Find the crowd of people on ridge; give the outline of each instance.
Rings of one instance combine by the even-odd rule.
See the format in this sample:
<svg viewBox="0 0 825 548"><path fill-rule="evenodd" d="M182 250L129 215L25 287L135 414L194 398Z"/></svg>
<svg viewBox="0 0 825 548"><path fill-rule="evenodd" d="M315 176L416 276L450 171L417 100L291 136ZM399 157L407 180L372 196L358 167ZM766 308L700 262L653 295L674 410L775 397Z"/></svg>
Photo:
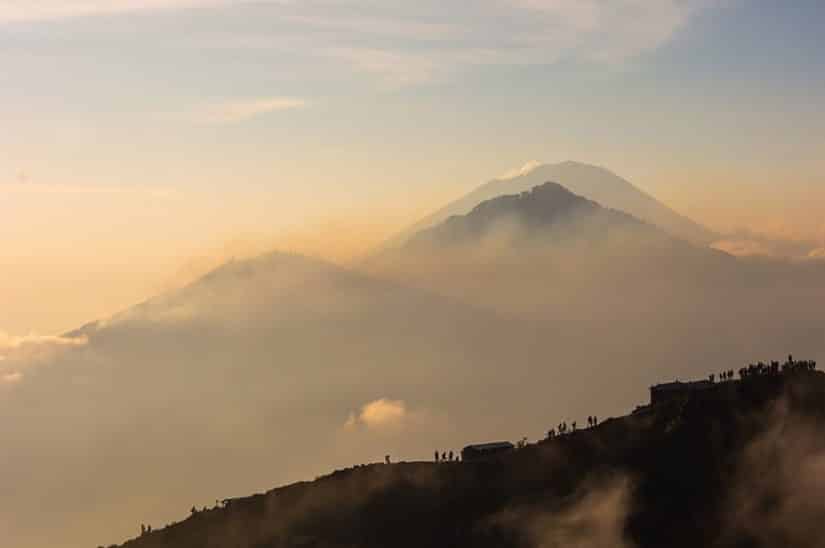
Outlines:
<svg viewBox="0 0 825 548"><path fill-rule="evenodd" d="M573 421L568 425L567 421L562 421L557 427L549 430L547 434L547 439L551 439L560 436L577 431L577 422ZM588 429L598 425L598 418L595 416L588 416L587 419Z"/></svg>

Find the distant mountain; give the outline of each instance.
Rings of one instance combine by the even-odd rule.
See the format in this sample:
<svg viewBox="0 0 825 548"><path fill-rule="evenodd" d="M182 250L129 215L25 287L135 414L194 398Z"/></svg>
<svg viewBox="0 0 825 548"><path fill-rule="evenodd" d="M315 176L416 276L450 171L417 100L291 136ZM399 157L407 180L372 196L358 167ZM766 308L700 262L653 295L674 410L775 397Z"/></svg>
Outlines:
<svg viewBox="0 0 825 548"><path fill-rule="evenodd" d="M634 229L667 239L663 232L623 212L604 208L595 202L577 195L556 182L545 182L519 194L499 196L480 203L465 215L454 215L432 228L425 229L410 237L406 245L412 247L423 244L452 245L478 244L490 232L509 228L518 233L521 242L511 234L510 241L513 246L520 247L534 238L554 229L564 228L566 238L577 239L592 234L594 226L598 226L602 236L607 236L607 230Z"/></svg>
<svg viewBox="0 0 825 548"><path fill-rule="evenodd" d="M807 371L789 375L767 375L708 385L630 414L537 442L478 461L374 464L343 469L309 482L302 482L252 496L229 500L122 544L123 548L196 548L214 546L241 548L355 547L427 547L526 548L537 546L680 548L711 546L721 548L786 546L804 548L821 546L825 500L819 469L823 456L821 439L825 431L825 374Z"/></svg>
<svg viewBox="0 0 825 548"><path fill-rule="evenodd" d="M305 257L275 253L224 265L194 283L57 338L46 338L42 353L27 345L5 351L0 366L0 458L7 473L0 494L0 539L14 548L85 547L129 536L147 522L157 529L193 507L214 506L215 500L309 477L337 467L379 460L418 460L474 442L517 436L539 437L558 422L617 414L642 398L648 382L704 374L708 363L734 368L745 356L781 355L791 351L825 361L825 325L821 320L825 265L746 262L686 243L624 213L608 210L551 183L519 196L497 199L415 237L409 244L376 257L367 274ZM453 510L470 503L437 487ZM367 506L367 515L389 507L393 499L379 498ZM244 546L249 522L240 522L235 543ZM349 545L376 529L367 520ZM289 538L312 547L316 532ZM431 470L425 468L418 479L426 486ZM276 505L277 512L287 517L290 508ZM324 502L309 495L308 505ZM430 497L416 498L429 508Z"/></svg>
<svg viewBox="0 0 825 548"><path fill-rule="evenodd" d="M742 352L783 353L783 346L796 346L818 357L825 349L825 327L811 327L820 324L816 302L825 297L825 264L742 259L674 237L661 228L621 211L605 208L552 181L517 194L495 197L407 238L407 243L375 255L363 265L374 275L442 295L536 325L558 341L551 354L553 362L574 361L581 372L590 367L610 372L611 383L625 383L627 379L619 371L632 371L641 363L654 363L661 367L690 370L688 363L729 361ZM777 314L777 308L787 308L787 313Z"/></svg>
<svg viewBox="0 0 825 548"><path fill-rule="evenodd" d="M424 229L434 226L452 216L466 214L480 203L498 196L517 194L549 181L557 182L574 193L594 201L605 207L623 211L647 222L658 226L672 235L699 245L706 245L718 239L713 232L672 210L619 176L601 167L575 162L565 162L557 164L543 164L513 178L492 180L420 221L393 238L387 245L391 247L402 244L414 234Z"/></svg>
<svg viewBox="0 0 825 548"><path fill-rule="evenodd" d="M468 213L450 217L409 237L403 245L385 250L365 263L370 272L409 285L510 314L528 311L531 316L552 317L565 307L568 320L583 314L581 321L593 324L592 298L598 298L604 304L619 300L628 311L649 300L654 289L667 293L686 282L694 291L697 274L708 281L723 279L738 268L733 257L706 247L695 246L625 212L606 208L569 190L556 182L547 182L518 194L499 196L478 204ZM625 287L625 293L614 293L613 287ZM635 292L638 297L625 302Z"/></svg>
<svg viewBox="0 0 825 548"><path fill-rule="evenodd" d="M230 262L184 288L157 297L114 316L66 334L63 339L75 341L32 357L24 347L0 360L0 433L3 468L22 472L5 475L0 495L2 545L24 548L92 546L99 537L122 538L144 522L159 524L193 505L213 504L215 498L312 475L343 462L361 462L376 455L428 453L433 444L446 446L453 420L479 435L528 412L514 404L492 421L478 419L493 389L503 398L516 400L518 377L502 377L499 365L513 359L525 373L533 360L525 350L536 337L523 330L510 334L507 323L489 311L302 256L274 253L253 259ZM6 374L17 382L5 384Z"/></svg>

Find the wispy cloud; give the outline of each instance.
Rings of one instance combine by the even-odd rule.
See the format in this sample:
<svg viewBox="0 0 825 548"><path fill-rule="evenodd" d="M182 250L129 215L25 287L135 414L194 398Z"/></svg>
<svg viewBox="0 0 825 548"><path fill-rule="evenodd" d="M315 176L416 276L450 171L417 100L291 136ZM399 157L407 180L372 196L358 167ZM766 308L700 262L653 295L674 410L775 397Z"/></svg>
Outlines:
<svg viewBox="0 0 825 548"><path fill-rule="evenodd" d="M24 2L10 1L0 2L0 22L20 22L46 20L99 15L115 14L125 12L210 6L226 3L219 0L42 0Z"/></svg>
<svg viewBox="0 0 825 548"><path fill-rule="evenodd" d="M210 124L229 124L242 122L260 116L275 112L305 108L309 104L304 100L299 98L283 97L267 97L243 100L235 100L216 102L199 105L192 112L193 118L197 121Z"/></svg>
<svg viewBox="0 0 825 548"><path fill-rule="evenodd" d="M16 350L24 347L31 346L49 345L60 346L81 346L87 344L87 339L83 337L74 338L56 335L41 335L33 333L20 336L16 336L0 331L0 351Z"/></svg>
<svg viewBox="0 0 825 548"><path fill-rule="evenodd" d="M369 75L383 87L401 87L448 79L461 71L484 65L519 64L543 65L570 58L590 62L616 64L669 42L697 13L724 0L498 0L423 0L413 3L362 0L318 1L261 0L254 2L223 0L87 0L83 1L47 0L33 5L0 3L0 22L30 21L132 12L190 8L217 8L224 15L230 12L237 25L221 33L218 41L209 33L202 47L215 48L218 42L231 49L241 45L285 54L284 63L295 62L297 71L346 71ZM284 108L284 103L267 104L266 99L216 106L212 118L222 122L243 120L260 113Z"/></svg>
<svg viewBox="0 0 825 548"><path fill-rule="evenodd" d="M512 179L519 176L525 175L529 173L538 167L542 165L542 163L535 160L529 161L519 168L515 168L508 171L498 177L501 180L505 180Z"/></svg>
<svg viewBox="0 0 825 548"><path fill-rule="evenodd" d="M0 331L0 362L8 363L15 367L35 359L48 355L61 348L81 347L88 343L88 339L84 337L68 337L56 335L41 335L34 333L23 335L13 335ZM23 376L17 376L18 371L2 372L4 382L18 382Z"/></svg>
<svg viewBox="0 0 825 548"><path fill-rule="evenodd" d="M601 548L605 547L622 548L630 548L634 545L626 536L625 532L627 520L632 504L633 483L629 477L619 476L606 481L590 481L579 487L573 498L574 500L569 506L554 512L528 507L516 507L507 509L492 518L493 523L521 531L536 546L549 547Z"/></svg>
<svg viewBox="0 0 825 548"><path fill-rule="evenodd" d="M345 0L334 4L310 2L284 4L279 12L290 18L296 27L282 29L288 33L299 31L308 38L303 52L321 56L326 55L348 64L357 71L374 74L382 84L398 87L445 79L455 73L475 66L515 64L530 65L550 64L562 59L573 58L589 62L615 64L657 48L671 40L698 12L716 4L720 0L615 0L608 2L597 0L480 0L472 4L472 16L467 16L468 8L466 2L456 0L441 2L426 0L404 8L397 4L380 5L360 0ZM388 39L386 29L398 29L399 33Z"/></svg>

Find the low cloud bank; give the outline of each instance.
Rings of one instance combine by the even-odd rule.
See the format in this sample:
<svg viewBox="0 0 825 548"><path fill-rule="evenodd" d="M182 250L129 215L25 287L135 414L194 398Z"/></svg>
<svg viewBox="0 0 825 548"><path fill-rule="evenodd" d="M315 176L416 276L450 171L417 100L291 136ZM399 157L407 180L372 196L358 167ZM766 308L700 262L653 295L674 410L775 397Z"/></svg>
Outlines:
<svg viewBox="0 0 825 548"><path fill-rule="evenodd" d="M84 337L70 337L55 335L40 335L33 333L21 336L16 336L0 331L0 351L16 350L27 347L40 346L83 346L89 341Z"/></svg>
<svg viewBox="0 0 825 548"><path fill-rule="evenodd" d="M825 248L821 247L821 242L812 239L796 238L792 236L774 235L763 234L747 230L739 230L711 244L711 247L738 257L765 257L791 259L811 259L825 257Z"/></svg>

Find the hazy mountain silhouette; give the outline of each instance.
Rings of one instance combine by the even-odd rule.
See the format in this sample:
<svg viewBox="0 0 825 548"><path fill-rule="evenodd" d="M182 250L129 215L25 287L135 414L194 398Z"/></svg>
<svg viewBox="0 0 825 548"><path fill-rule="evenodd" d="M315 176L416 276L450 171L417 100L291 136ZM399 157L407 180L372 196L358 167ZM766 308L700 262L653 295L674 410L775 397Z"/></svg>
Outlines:
<svg viewBox="0 0 825 548"><path fill-rule="evenodd" d="M667 207L626 180L603 168L586 164L568 161L557 164L542 164L524 173L508 179L494 179L461 198L454 201L410 227L395 237L388 243L389 247L400 245L416 233L438 224L452 216L466 214L479 204L497 196L517 194L549 181L555 181L575 193L592 200L606 207L626 212L644 221L658 226L673 235L691 242L704 245L718 239L713 232Z"/></svg>
<svg viewBox="0 0 825 548"><path fill-rule="evenodd" d="M698 276L709 282L730 279L740 267L733 256L705 247L695 246L625 212L607 208L573 193L556 182L547 182L519 194L500 196L481 203L466 214L453 216L410 237L404 245L386 250L367 261L366 266L373 273L477 305L509 313L529 312L540 317L555 317L564 308L566 320L593 321L593 301L587 298L597 296L606 305L612 304L629 310L652 298L651 291L660 291L664 297L685 282L690 287ZM637 287L640 292L636 301L625 302ZM625 287L630 293L614 293L615 287Z"/></svg>
<svg viewBox="0 0 825 548"><path fill-rule="evenodd" d="M747 262L690 245L624 213L608 210L551 184L517 197L494 201L425 233L406 246L378 256L369 275L304 257L277 253L224 265L194 283L66 335L73 342L36 355L11 353L0 364L1 380L14 371L13 384L0 384L0 434L6 486L0 492L2 539L17 548L54 546L85 547L104 539L125 538L142 523L164 524L192 506L213 505L215 500L305 478L342 465L377 460L390 453L394 460L430 458L433 449L456 450L473 441L542 435L551 420L619 413L645 397L644 386L660 379L703 375L708 364L736 364L745 357L781 355L791 350L821 361L825 358L825 325L820 321L824 274L818 264Z"/></svg>
<svg viewBox="0 0 825 548"><path fill-rule="evenodd" d="M668 238L657 229L642 222L625 212L604 208L595 202L577 195L556 182L545 182L519 194L499 196L483 202L464 215L454 215L432 228L423 230L408 239L407 248L424 244L445 245L479 245L491 232L502 229L508 222L516 233L509 238L510 245L519 246L525 244L523 240L542 235L553 229L563 229L565 238L576 238L592 235L595 226L603 237L611 230L634 229L662 239Z"/></svg>
<svg viewBox="0 0 825 548"><path fill-rule="evenodd" d="M825 296L825 263L740 259L706 247L693 245L624 212L608 209L574 194L557 183L545 183L521 194L497 197L482 203L464 215L457 215L410 237L405 245L379 253L364 265L372 273L496 312L541 328L556 339L547 359L575 363L581 374L592 368L610 372L611 382L626 385L642 363L688 373L694 369L691 363L729 362L742 353L782 354L790 345L819 358L825 351L825 327L821 328L817 303ZM573 380L561 374L564 384Z"/></svg>
<svg viewBox="0 0 825 548"><path fill-rule="evenodd" d="M825 375L817 371L790 375L768 375L711 385L703 390L623 417L609 419L591 428L548 439L485 460L472 462L376 464L340 470L316 480L283 487L200 511L182 521L127 542L129 548L193 548L205 546L231 546L237 548L323 546L525 548L539 546L690 548L712 546L721 548L786 546L819 547L825 528L820 517L825 509L825 490L817 474L825 453L821 440L825 429Z"/></svg>
<svg viewBox="0 0 825 548"><path fill-rule="evenodd" d="M66 339L79 341L37 356L9 354L0 372L19 371L23 379L9 386L0 383L0 432L4 469L28 472L6 475L1 493L3 543L18 548L49 546L59 537L61 547L88 546L101 537L121 538L143 521L157 523L175 516L181 507L211 503L214 499L312 475L343 462L358 462L377 454L428 454L433 443L445 445L453 439L453 424L461 424L467 435L486 436L532 412L517 404L509 406L493 422L477 418L494 392L506 400L517 399L521 376L502 376L499 368L512 360L525 375L538 362L528 354L538 337L527 328L510 334L510 323L488 311L304 257L275 253L254 259L228 263L190 285L66 334ZM380 402L365 412L362 408L371 402Z"/></svg>

